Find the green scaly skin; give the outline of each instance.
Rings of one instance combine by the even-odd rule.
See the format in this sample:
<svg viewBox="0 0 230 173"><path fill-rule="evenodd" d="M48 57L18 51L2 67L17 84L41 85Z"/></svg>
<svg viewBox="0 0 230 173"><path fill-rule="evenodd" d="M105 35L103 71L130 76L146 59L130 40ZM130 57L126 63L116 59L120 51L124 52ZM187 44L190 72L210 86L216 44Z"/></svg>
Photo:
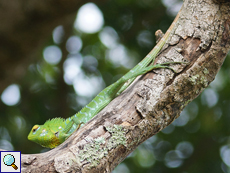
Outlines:
<svg viewBox="0 0 230 173"><path fill-rule="evenodd" d="M139 63L132 69L121 78L117 81L103 90L87 105L79 112L72 116L66 119L60 118L55 118L47 121L42 125L35 125L30 132L28 136L28 139L39 144L44 147L50 148L54 148L62 143L75 131L83 124L90 120L106 106L117 96L127 88L133 81L137 76L142 75L154 69L164 68L168 68L174 71L174 70L166 65L176 63L174 62L169 62L169 63L153 65L148 66L150 63L155 61L155 58L162 48L166 42L173 28L179 17L180 11L168 30L160 41L148 55ZM177 63L183 63L181 62L176 62Z"/></svg>

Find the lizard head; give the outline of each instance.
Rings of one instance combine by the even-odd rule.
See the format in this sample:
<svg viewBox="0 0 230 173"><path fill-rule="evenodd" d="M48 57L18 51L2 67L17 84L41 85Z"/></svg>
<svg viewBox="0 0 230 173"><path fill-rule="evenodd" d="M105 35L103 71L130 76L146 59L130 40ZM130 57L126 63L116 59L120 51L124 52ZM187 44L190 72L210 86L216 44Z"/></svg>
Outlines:
<svg viewBox="0 0 230 173"><path fill-rule="evenodd" d="M60 132L53 132L53 130L49 128L50 127L45 124L43 125L34 125L30 132L28 136L28 140L32 141L39 144L40 145L44 147L50 148L54 148L59 145L61 143L58 137L59 133Z"/></svg>

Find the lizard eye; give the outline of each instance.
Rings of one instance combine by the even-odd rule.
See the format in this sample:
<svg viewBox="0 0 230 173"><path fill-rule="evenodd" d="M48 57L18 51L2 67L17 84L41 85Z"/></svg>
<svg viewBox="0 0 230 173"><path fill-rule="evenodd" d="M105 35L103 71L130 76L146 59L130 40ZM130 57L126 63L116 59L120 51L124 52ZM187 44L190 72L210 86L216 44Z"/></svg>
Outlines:
<svg viewBox="0 0 230 173"><path fill-rule="evenodd" d="M36 131L39 127L40 126L36 125L32 128L32 132L35 133Z"/></svg>
<svg viewBox="0 0 230 173"><path fill-rule="evenodd" d="M59 133L60 132L57 132L56 131L55 135L58 139Z"/></svg>

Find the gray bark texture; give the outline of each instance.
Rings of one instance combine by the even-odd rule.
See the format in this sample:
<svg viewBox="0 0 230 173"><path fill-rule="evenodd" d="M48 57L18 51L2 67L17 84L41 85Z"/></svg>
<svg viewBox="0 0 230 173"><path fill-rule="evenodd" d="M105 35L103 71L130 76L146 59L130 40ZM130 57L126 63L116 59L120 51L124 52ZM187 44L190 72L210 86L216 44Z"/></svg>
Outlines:
<svg viewBox="0 0 230 173"><path fill-rule="evenodd" d="M189 64L184 64L170 65L177 73L167 69L159 69L142 76L123 93L115 99L93 119L87 123L62 144L56 148L48 152L40 154L22 155L22 172L94 172L110 172L143 142L172 123L180 114L184 107L194 99L213 81L223 62L230 48L230 3L210 0L185 0L182 9L179 20L176 25L169 39L161 52L158 56L156 62L160 63L174 61L182 61L189 62Z"/></svg>

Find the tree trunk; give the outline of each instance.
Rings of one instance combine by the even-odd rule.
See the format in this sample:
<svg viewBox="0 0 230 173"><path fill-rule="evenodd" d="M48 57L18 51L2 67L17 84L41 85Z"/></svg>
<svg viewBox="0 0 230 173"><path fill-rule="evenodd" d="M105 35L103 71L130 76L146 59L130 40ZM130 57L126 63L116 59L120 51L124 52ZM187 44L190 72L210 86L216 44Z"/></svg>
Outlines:
<svg viewBox="0 0 230 173"><path fill-rule="evenodd" d="M194 99L213 81L223 62L230 47L230 2L219 2L207 0L185 0L182 9L179 20L174 28L172 34L161 52L158 56L156 62L160 63L174 61L185 61L190 63L188 64L169 65L178 73L174 73L168 69L159 69L142 76L123 93L115 99L93 119L87 123L62 144L56 148L46 153L29 155L22 155L22 172L110 172L136 148L143 142L172 123L180 114L184 107Z"/></svg>

